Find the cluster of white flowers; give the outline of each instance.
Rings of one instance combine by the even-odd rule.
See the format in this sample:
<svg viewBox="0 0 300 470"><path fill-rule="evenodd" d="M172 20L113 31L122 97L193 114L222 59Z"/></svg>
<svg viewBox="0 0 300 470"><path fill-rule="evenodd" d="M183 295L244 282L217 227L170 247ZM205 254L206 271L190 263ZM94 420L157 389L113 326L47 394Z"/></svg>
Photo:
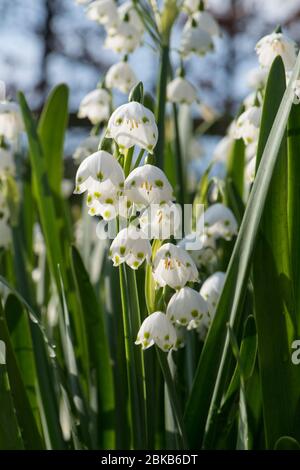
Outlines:
<svg viewBox="0 0 300 470"><path fill-rule="evenodd" d="M150 314L141 325L136 342L146 349L155 344L166 352L181 347L183 343L182 330L197 330L204 337L213 317L217 301L217 288L222 286L209 278L203 283L199 293L199 269L204 264L209 264L216 256L216 249L219 238L230 240L237 232L237 223L231 211L221 204L213 204L198 220L195 235L201 242L201 248L197 250L189 249L190 236L176 245L167 241L173 236L177 238L182 232L181 208L175 201L173 188L164 172L153 164L140 160L135 164L136 149L151 156L154 152L158 137L158 130L154 114L141 101L130 101L113 110L112 94L115 89L127 95L139 82L129 62L129 55L143 43L144 26L132 2L127 1L119 6L112 0L98 0L90 2L79 0L76 3L87 4L86 15L103 26L107 33L104 45L121 55L121 60L111 66L98 88L84 97L79 108L79 117L88 118L94 126L103 125L102 138L110 139L112 146L99 146L100 137L94 135L84 140L76 150L73 158L79 165L76 176L75 193L87 193L86 198L89 214L108 221L117 220L118 232L110 246L109 256L115 267L124 263L132 269L137 270L145 263L151 266L152 274L156 289L173 289L173 294L163 309ZM205 10L205 1L183 1L183 11L188 16L182 32L180 50L181 66L177 75L167 86L167 98L170 103L190 105L198 101L197 90L185 76L183 60L192 53L203 55L213 49L213 38L220 34L218 25L210 14ZM153 257L151 240L161 240L162 244Z"/></svg>
<svg viewBox="0 0 300 470"><path fill-rule="evenodd" d="M7 247L11 241L10 214L7 201L8 194L7 193L8 183L9 179L13 185L16 171L14 156L17 147L20 134L23 129L23 124L19 107L16 103L7 100L5 83L0 80L0 247Z"/></svg>

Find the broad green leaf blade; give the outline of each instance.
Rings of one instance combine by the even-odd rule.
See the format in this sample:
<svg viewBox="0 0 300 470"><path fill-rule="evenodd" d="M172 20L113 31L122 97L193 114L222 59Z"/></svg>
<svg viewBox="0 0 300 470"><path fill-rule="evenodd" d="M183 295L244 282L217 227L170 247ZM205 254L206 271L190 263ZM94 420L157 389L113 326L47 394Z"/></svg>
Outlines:
<svg viewBox="0 0 300 470"><path fill-rule="evenodd" d="M45 160L50 187L53 193L57 195L61 194L61 184L63 177L63 161L64 139L65 132L68 120L68 87L64 84L60 84L53 89L48 97L47 101L44 106L39 122L38 128L38 132Z"/></svg>
<svg viewBox="0 0 300 470"><path fill-rule="evenodd" d="M10 386L11 386L11 392L18 422L20 427L23 442L26 449L35 450L40 450L44 448L44 446L39 432L36 423L26 392L25 388L16 359L10 338L2 307L0 305L0 339L6 344L6 363Z"/></svg>
<svg viewBox="0 0 300 470"><path fill-rule="evenodd" d="M9 381L6 366L4 362L0 360L0 394L1 398L0 415L0 450L20 450L24 449L24 447L18 426L16 415L14 409L14 405L11 393Z"/></svg>
<svg viewBox="0 0 300 470"><path fill-rule="evenodd" d="M61 288L58 270L59 265L61 268L62 276L68 295L68 307L75 325L76 331L76 352L81 361L83 374L82 374L82 380L88 390L88 349L82 312L78 301L71 271L69 268L70 265L64 240L63 217L59 216L56 210L54 197L49 183L47 166L41 143L39 139L36 126L24 95L20 91L19 96L19 101L26 130L28 137L30 157L34 180L35 181L37 202L39 213L47 250L46 251L51 273L56 283L57 290L59 293Z"/></svg>
<svg viewBox="0 0 300 470"><path fill-rule="evenodd" d="M293 105L291 111L288 123L288 219L291 256L292 279L295 305L294 311L296 315L293 320L297 329L297 335L299 338L300 330L300 318L299 314L300 308L300 229L299 231L300 223L300 160L299 156L300 142L300 105Z"/></svg>
<svg viewBox="0 0 300 470"><path fill-rule="evenodd" d="M262 391L266 446L272 449L280 435L294 435L294 417L297 411L299 396L299 378L297 394L297 382L293 381L292 361L287 359L290 355L290 347L288 337L287 322L292 315L291 255L290 251L287 214L288 194L288 168L286 135L284 135L270 185L263 215L261 221L261 227L254 255L253 272L253 277L255 308L258 338L258 353ZM267 83L262 116L261 129L257 157L257 165L259 165L263 149L286 87L286 81L283 61L279 58L273 63Z"/></svg>
<svg viewBox="0 0 300 470"><path fill-rule="evenodd" d="M259 226L278 153L285 131L294 95L292 84L299 73L300 65L300 55L299 55L288 87L283 98L266 144L258 171L249 199L228 269L224 287L217 308L216 314L206 340L199 362L192 391L186 407L185 418L189 442L192 447L200 446L211 404L210 414L215 411L223 391L221 386L223 382L224 366L227 362L229 343L225 328L227 321L233 327L240 311L241 303L245 295L251 259L258 231Z"/></svg>
<svg viewBox="0 0 300 470"><path fill-rule="evenodd" d="M57 395L57 390L61 387L57 382L56 364L54 368L55 356L51 343L46 335L42 325L39 320L39 315L35 310L28 302L4 277L0 275L0 283L4 285L22 304L27 309L31 323L31 330L33 346L35 357L40 393L42 411L43 417L42 422L47 449L54 449L59 450L65 448L59 423L59 419ZM48 351L48 357L46 353Z"/></svg>
<svg viewBox="0 0 300 470"><path fill-rule="evenodd" d="M40 415L37 397L37 373L35 365L34 355L31 334L29 324L28 316L19 300L11 293L6 300L5 309L5 315L11 341L22 378L27 394L33 414L34 414L38 429L40 429Z"/></svg>
<svg viewBox="0 0 300 470"><path fill-rule="evenodd" d="M235 190L238 194L241 200L243 200L244 188L244 181L245 159L245 145L242 139L238 139L240 140L235 140L232 146L228 161L227 175L232 181Z"/></svg>
<svg viewBox="0 0 300 470"><path fill-rule="evenodd" d="M77 250L73 246L72 251L73 268L84 312L84 317L89 339L89 347L91 363L91 368L96 371L96 376L99 412L99 419L98 430L102 447L112 449L115 447L115 407L114 390L112 370L109 347L103 314L101 307L98 302L93 287L90 282L88 274Z"/></svg>
<svg viewBox="0 0 300 470"><path fill-rule="evenodd" d="M298 441L289 436L281 436L276 442L274 448L276 450L295 450L299 451L300 449L300 445Z"/></svg>

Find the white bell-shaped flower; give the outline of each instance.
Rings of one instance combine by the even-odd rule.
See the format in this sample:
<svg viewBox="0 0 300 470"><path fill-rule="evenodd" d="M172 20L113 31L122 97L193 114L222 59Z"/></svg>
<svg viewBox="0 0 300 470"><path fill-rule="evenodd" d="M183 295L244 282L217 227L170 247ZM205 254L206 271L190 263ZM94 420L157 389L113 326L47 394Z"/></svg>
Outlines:
<svg viewBox="0 0 300 470"><path fill-rule="evenodd" d="M9 102L4 99L0 101L0 136L3 136L9 140L13 140L17 138L23 129L23 123L19 107L15 102Z"/></svg>
<svg viewBox="0 0 300 470"><path fill-rule="evenodd" d="M177 77L169 83L167 87L167 100L173 103L186 104L190 105L197 100L197 90L189 81L182 77Z"/></svg>
<svg viewBox="0 0 300 470"><path fill-rule="evenodd" d="M123 54L124 55L133 53L137 47L141 44L141 36L138 30L128 22L122 22L116 27L109 30L107 36L105 40L104 46L108 49L110 49L119 54Z"/></svg>
<svg viewBox="0 0 300 470"><path fill-rule="evenodd" d="M258 140L262 109L257 106L253 106L241 114L238 118L236 122L235 129L235 138L238 139L242 138L246 145L250 144Z"/></svg>
<svg viewBox="0 0 300 470"><path fill-rule="evenodd" d="M133 269L138 269L145 259L149 264L152 252L150 242L144 236L140 230L133 226L129 226L128 228L125 228L120 231L110 246L109 257L112 259L114 266L118 266L124 262Z"/></svg>
<svg viewBox="0 0 300 470"><path fill-rule="evenodd" d="M166 352L172 349L176 350L177 346L177 336L175 327L173 325L163 312L157 311L148 316L143 322L139 330L135 344L141 345L143 349L147 349L155 344L161 349Z"/></svg>
<svg viewBox="0 0 300 470"><path fill-rule="evenodd" d="M183 9L186 13L190 15L200 10L201 0L184 0L183 5Z"/></svg>
<svg viewBox="0 0 300 470"><path fill-rule="evenodd" d="M255 49L258 56L259 62L262 67L270 67L272 64L276 56L280 55L284 63L286 70L291 70L294 66L296 61L297 53L296 55L297 47L295 42L282 33L275 33L264 36L257 44Z"/></svg>
<svg viewBox="0 0 300 470"><path fill-rule="evenodd" d="M122 189L124 184L124 173L122 168L114 156L107 152L102 150L96 152L85 159L80 165L76 174L76 184L75 193L79 194L90 189L90 185L95 182L99 184L103 183L108 179L117 189Z"/></svg>
<svg viewBox="0 0 300 470"><path fill-rule="evenodd" d="M119 213L119 198L121 193L119 188L113 184L110 180L107 180L102 183L93 180L89 182L88 188L87 205L89 208L89 215L94 216L100 215L103 219L107 220L111 220L116 218Z"/></svg>
<svg viewBox="0 0 300 470"><path fill-rule="evenodd" d="M155 239L166 240L172 237L179 238L181 234L181 207L171 202L156 204L151 204L142 214L139 218L140 229L146 234L148 239Z"/></svg>
<svg viewBox="0 0 300 470"><path fill-rule="evenodd" d="M231 240L233 236L237 234L238 226L235 216L229 208L220 203L215 203L208 208L200 217L197 223L198 230L201 230L204 225L204 231L207 236L216 239L222 238L226 240Z"/></svg>
<svg viewBox="0 0 300 470"><path fill-rule="evenodd" d="M105 80L106 87L110 89L114 88L117 89L123 93L128 94L131 89L139 82L131 66L127 62L121 61L116 64L112 65L107 72Z"/></svg>
<svg viewBox="0 0 300 470"><path fill-rule="evenodd" d="M152 153L157 142L158 136L158 129L155 120L154 114L148 109L138 102L133 101L123 105L116 109L109 119L107 131L107 136L115 140L121 151L128 149L135 145L145 149L149 152Z"/></svg>
<svg viewBox="0 0 300 470"><path fill-rule="evenodd" d="M247 82L248 87L254 90L258 90L263 88L265 86L268 74L268 69L264 68L255 67L248 72L246 80Z"/></svg>
<svg viewBox="0 0 300 470"><path fill-rule="evenodd" d="M191 288L186 286L181 289L172 296L168 304L166 314L169 319L172 323L176 323L180 325L185 326L189 329L196 328L200 323L204 316L207 316L208 312L208 307L207 303L203 298L198 292Z"/></svg>
<svg viewBox="0 0 300 470"><path fill-rule="evenodd" d="M120 20L120 21L124 21L126 22L137 30L140 35L144 35L143 34L145 30L144 25L132 2L133 1L125 1L125 2L121 4L118 8L118 13Z"/></svg>
<svg viewBox="0 0 300 470"><path fill-rule="evenodd" d="M184 286L189 282L195 282L198 278L198 272L195 263L189 254L183 249L170 243L166 243L157 252L153 264L153 275L154 279L161 288L167 285L176 290Z"/></svg>
<svg viewBox="0 0 300 470"><path fill-rule="evenodd" d="M181 38L180 51L183 56L187 56L193 53L197 54L201 56L214 49L214 47L211 35L207 31L202 28L198 27L197 24L192 22L188 20L182 31Z"/></svg>
<svg viewBox="0 0 300 470"><path fill-rule="evenodd" d="M225 281L225 273L218 271L213 274L208 278L206 280L203 284L200 289L200 293L203 298L207 301L209 312L209 316L211 320L214 315L217 306Z"/></svg>
<svg viewBox="0 0 300 470"><path fill-rule="evenodd" d="M94 21L96 21L105 26L106 28L115 27L118 25L119 21L118 13L116 4L114 0L96 0L91 3L87 8L86 13L88 18Z"/></svg>
<svg viewBox="0 0 300 470"><path fill-rule="evenodd" d="M86 158L97 151L98 150L99 142L99 136L90 135L82 141L76 149L73 155L74 163L79 164Z"/></svg>
<svg viewBox="0 0 300 470"><path fill-rule="evenodd" d="M83 99L80 104L78 114L78 118L88 118L91 122L94 125L98 124L109 119L110 113L111 98L110 94L107 90L103 89L96 89L87 94Z"/></svg>
<svg viewBox="0 0 300 470"><path fill-rule="evenodd" d="M91 1L89 0L75 0L75 3L84 5L85 4L89 3Z"/></svg>
<svg viewBox="0 0 300 470"><path fill-rule="evenodd" d="M0 148L0 176L1 178L1 174L7 174L14 175L16 167L15 168L14 156L12 151L8 149L4 148Z"/></svg>
<svg viewBox="0 0 300 470"><path fill-rule="evenodd" d="M159 204L171 201L173 198L173 189L164 172L156 166L148 164L146 164L133 170L126 179L124 185L124 190L125 194L130 201L138 205L144 206L148 206L151 204Z"/></svg>
<svg viewBox="0 0 300 470"><path fill-rule="evenodd" d="M197 23L197 27L200 28L205 31L211 36L219 36L220 34L220 29L218 24L211 14L209 12L205 11L197 11L191 18L189 21L191 22L193 21Z"/></svg>
<svg viewBox="0 0 300 470"><path fill-rule="evenodd" d="M216 243L214 238L209 236L205 233L200 233L192 232L192 233L183 238L178 244L178 245L189 253L198 268L207 267L217 262Z"/></svg>

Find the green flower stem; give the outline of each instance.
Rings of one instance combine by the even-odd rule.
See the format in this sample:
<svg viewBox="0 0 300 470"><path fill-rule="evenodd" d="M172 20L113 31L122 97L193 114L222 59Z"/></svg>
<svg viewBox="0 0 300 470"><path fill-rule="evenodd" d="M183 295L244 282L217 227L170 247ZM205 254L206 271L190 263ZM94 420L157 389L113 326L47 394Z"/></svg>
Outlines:
<svg viewBox="0 0 300 470"><path fill-rule="evenodd" d="M183 416L177 392L173 378L170 369L167 357L165 352L161 351L157 346L156 349L157 355L164 378L167 388L170 402L173 410L174 416L178 429L181 441L181 447L186 450L188 447L185 430L183 419Z"/></svg>
<svg viewBox="0 0 300 470"><path fill-rule="evenodd" d="M124 168L125 177L127 177L129 175L131 167L134 150L134 146L130 148L129 148L126 153L125 155Z"/></svg>
<svg viewBox="0 0 300 470"><path fill-rule="evenodd" d="M157 166L164 170L164 155L165 133L165 119L166 97L167 80L168 76L169 68L169 43L162 45L161 50L160 75L159 80L159 84L157 92L157 104L156 117L158 129L158 141L156 146Z"/></svg>
<svg viewBox="0 0 300 470"><path fill-rule="evenodd" d="M173 104L173 116L174 120L175 140L175 145L176 167L177 176L178 192L178 199L179 203L183 206L186 201L185 188L185 173L184 169L182 156L180 136L178 120L178 110L176 104Z"/></svg>
<svg viewBox="0 0 300 470"><path fill-rule="evenodd" d="M144 355L142 349L139 347L135 347L134 351L135 357L135 366L139 396L140 414L143 430L143 440L145 443L148 441L147 436L148 435L147 428L149 420L147 418L147 400L146 387L145 370ZM132 337L135 339L141 324L141 318L140 305L137 285L136 272L130 268L126 266L131 305L131 313L130 317L131 323Z"/></svg>
<svg viewBox="0 0 300 470"><path fill-rule="evenodd" d="M144 155L145 151L144 149L141 149L135 163L134 168L134 169L138 167L139 166Z"/></svg>
<svg viewBox="0 0 300 470"><path fill-rule="evenodd" d="M127 365L127 375L129 394L129 410L131 423L132 437L132 445L134 449L143 449L142 434L142 429L139 403L140 401L139 391L135 366L134 339L132 335L132 327L130 319L130 308L129 291L126 273L126 267L122 264L119 268L121 299L123 317L126 361Z"/></svg>

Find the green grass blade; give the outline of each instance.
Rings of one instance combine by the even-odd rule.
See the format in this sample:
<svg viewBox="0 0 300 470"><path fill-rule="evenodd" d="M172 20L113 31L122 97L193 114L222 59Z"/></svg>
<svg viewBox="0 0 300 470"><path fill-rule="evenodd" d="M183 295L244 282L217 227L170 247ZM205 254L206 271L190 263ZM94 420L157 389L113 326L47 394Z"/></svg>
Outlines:
<svg viewBox="0 0 300 470"><path fill-rule="evenodd" d="M15 355L30 404L33 413L35 417L38 428L40 429L41 424L37 396L37 373L35 365L34 353L33 348L28 316L19 300L11 293L6 300L5 309L5 313L6 321Z"/></svg>
<svg viewBox="0 0 300 470"><path fill-rule="evenodd" d="M115 405L112 366L104 319L102 310L96 297L95 292L83 263L79 254L74 246L72 252L73 267L83 309L89 341L89 347L91 363L91 368L96 371L99 414L98 432L100 433L100 443L103 449L113 449L115 446Z"/></svg>
<svg viewBox="0 0 300 470"><path fill-rule="evenodd" d="M26 449L36 450L40 450L44 448L43 442L39 433L33 413L30 404L22 378L20 372L14 352L11 342L4 314L0 306L0 340L4 341L6 348L6 357L7 369L14 405L16 412L17 418L20 428L23 442Z"/></svg>
<svg viewBox="0 0 300 470"><path fill-rule="evenodd" d="M290 348L288 336L287 323L293 315L290 252L287 214L288 194L288 168L286 135L284 135L270 185L261 223L261 229L254 254L253 275L255 310L258 338L258 353L262 391L266 446L272 449L281 435L294 435L294 417L297 410L299 395L299 378L296 383L293 378L293 366L291 360L286 360L290 355ZM286 84L284 65L279 57L274 63L271 69L266 88L257 158L259 164L265 143L285 90Z"/></svg>
<svg viewBox="0 0 300 470"><path fill-rule="evenodd" d="M288 123L288 218L290 245L292 254L291 261L292 276L294 296L295 306L295 312L298 312L294 319L298 337L300 333L300 317L299 313L300 309L300 229L300 180L299 176L300 172L300 161L299 157L300 139L300 105L293 105Z"/></svg>
<svg viewBox="0 0 300 470"><path fill-rule="evenodd" d="M1 398L0 415L0 450L22 450L24 447L18 425L16 415L14 409L14 405L11 393L7 369L5 363L5 357L0 357L0 394ZM4 349L1 349L2 353L5 354ZM3 348L3 343L0 347Z"/></svg>
<svg viewBox="0 0 300 470"><path fill-rule="evenodd" d="M293 73L290 84L286 91L281 103L265 147L259 168L248 202L237 239L229 265L223 291L218 304L217 311L205 343L199 362L192 391L186 407L185 418L188 436L192 448L201 445L209 408L211 403L215 412L222 391L224 366L227 361L229 346L228 336L225 328L227 321L233 327L239 312L246 290L251 259L266 199L274 168L276 164L278 152L284 135L294 95L292 84L299 73L300 65L300 56L299 54Z"/></svg>
<svg viewBox="0 0 300 470"><path fill-rule="evenodd" d="M228 178L232 180L232 183L241 200L243 200L244 188L244 180L245 158L245 145L242 139L234 141L229 157L228 161L227 174Z"/></svg>
<svg viewBox="0 0 300 470"><path fill-rule="evenodd" d="M61 191L61 184L63 177L63 160L64 138L68 120L68 87L64 84L60 84L53 89L48 97L39 120L38 133L42 147L43 153L45 160L50 187L53 193L53 194L60 195Z"/></svg>
<svg viewBox="0 0 300 470"><path fill-rule="evenodd" d="M58 215L56 208L55 199L51 189L48 177L48 169L41 142L38 135L36 126L24 95L20 91L19 96L19 101L28 138L29 146L30 158L36 190L37 204L47 250L47 257L52 275L56 283L58 293L61 288L58 270L59 265L61 268L63 281L68 295L67 301L76 330L76 353L80 360L83 372L82 377L84 384L88 389L88 360L89 362L86 334L80 306L76 296L76 292L71 271L65 242L69 238L64 236L66 232L63 227L63 223L64 217Z"/></svg>

